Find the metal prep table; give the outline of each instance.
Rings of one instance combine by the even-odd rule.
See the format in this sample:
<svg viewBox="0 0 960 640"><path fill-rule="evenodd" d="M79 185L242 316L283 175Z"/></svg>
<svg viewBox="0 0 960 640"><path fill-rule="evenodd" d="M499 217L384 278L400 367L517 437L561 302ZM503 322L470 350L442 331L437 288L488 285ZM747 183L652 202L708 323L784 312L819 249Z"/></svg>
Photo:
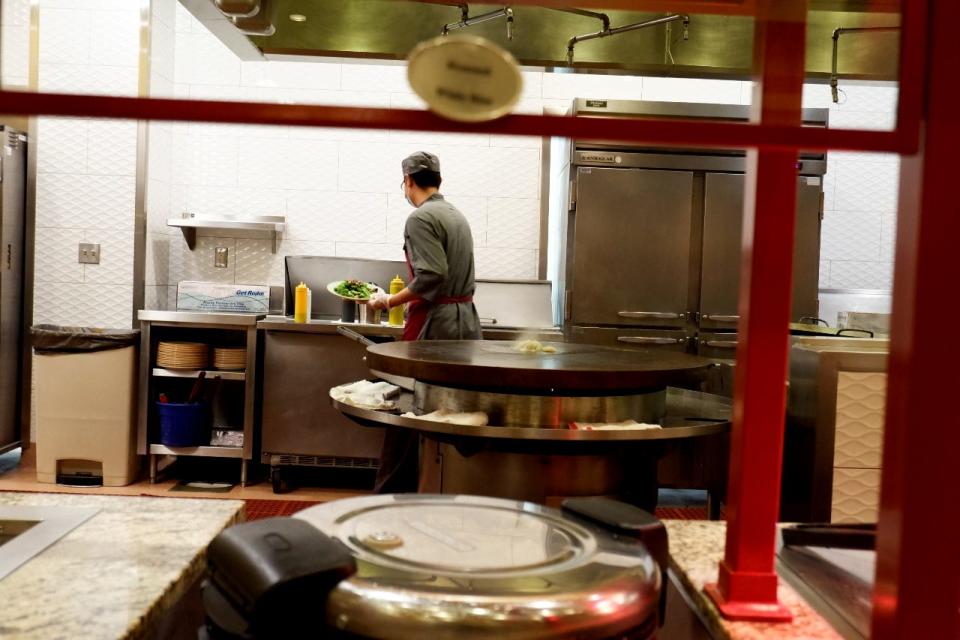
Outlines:
<svg viewBox="0 0 960 640"><path fill-rule="evenodd" d="M687 383L708 368L709 361L685 353L628 351L587 345L556 344L557 353L532 354L515 351L514 345L485 341L439 341L374 345L368 349L367 361L372 371L414 379L414 392L400 395L399 412L425 413L440 408L456 411L486 411L493 426L469 426L435 422L390 412L364 409L333 401L334 408L364 426L389 426L416 430L422 436L420 492L483 494L546 503L556 498L578 495L630 494L632 500L648 510L656 504L657 461L670 441L725 433L729 427L729 401L716 396L666 386ZM664 428L647 430L585 431L566 429L568 421L614 422L629 419L660 423Z"/></svg>
<svg viewBox="0 0 960 640"><path fill-rule="evenodd" d="M233 458L241 460L241 484L246 485L248 464L253 457L256 446L256 412L258 345L257 322L266 316L262 314L141 310L138 315L141 324L140 385L137 453L150 456L150 481L156 481L158 458L165 455ZM170 370L157 367L155 363L157 345L162 340L186 340L216 344L226 341L246 348L246 366L244 371L206 371L207 378L220 377L223 383L214 406L215 421L223 413L228 419L241 420L244 436L242 447L211 446L185 447L169 447L155 442L156 416L153 406L160 384L189 386L201 371ZM236 402L223 401L226 396L234 400L240 399L239 412Z"/></svg>
<svg viewBox="0 0 960 640"><path fill-rule="evenodd" d="M261 462L270 465L274 491L282 492L286 489L285 468L296 466L350 469L374 469L378 467L383 435L382 430L358 428L329 404L328 391L330 387L370 377L364 346L338 333L338 327L345 326L367 338L390 341L400 337L403 328L386 325L347 323L331 320L312 320L307 323L295 323L285 316L269 316L257 323L264 336ZM484 331L485 338L509 340L519 336L518 330L499 328ZM536 334L543 339L557 339L561 334L557 331Z"/></svg>

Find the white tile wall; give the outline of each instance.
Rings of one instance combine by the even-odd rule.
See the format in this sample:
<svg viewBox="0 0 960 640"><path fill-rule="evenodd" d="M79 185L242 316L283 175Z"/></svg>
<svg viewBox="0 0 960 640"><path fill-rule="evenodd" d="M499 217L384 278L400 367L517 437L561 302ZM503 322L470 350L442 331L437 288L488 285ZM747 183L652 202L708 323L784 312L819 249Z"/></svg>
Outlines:
<svg viewBox="0 0 960 640"><path fill-rule="evenodd" d="M478 249L477 263L480 276L533 277L537 274L536 251L539 247L540 139L523 137L324 129L254 128L199 125L174 138L175 165L183 167L173 182L186 188L186 205L197 212L252 213L283 212L289 217L287 240L326 243L316 248L342 255L377 257L393 254L409 210L399 194L398 161L414 149L429 149L440 155L444 169L444 193L467 213ZM182 13L178 15L176 41L177 81L191 96L231 99L283 100L423 109L425 104L409 90L403 64L241 63L231 59L198 21ZM887 280L891 223L883 218L895 212L897 164L888 157L868 154L834 154L826 180L822 286L837 287L849 281L870 288L882 288ZM601 96L608 98L749 104L752 86L746 82L553 73L535 71L524 71L524 96L516 111L529 114L564 107L572 97ZM805 87L806 106L830 107L835 126L883 129L892 126L896 89L849 82L843 104L832 106L828 86ZM256 258L252 252L261 244L250 242L238 246L238 265L251 252L247 273L277 276L278 258ZM188 62L210 55L213 69L188 69ZM237 151L237 187L232 186L232 158ZM832 261L846 262L833 270Z"/></svg>
<svg viewBox="0 0 960 640"><path fill-rule="evenodd" d="M133 232L131 228L115 227L106 228L88 228L84 230L84 242L100 244L100 264L84 264L84 282L92 284L124 285L132 283L133 263Z"/></svg>
<svg viewBox="0 0 960 640"><path fill-rule="evenodd" d="M500 247L514 249L538 249L540 236L540 201L535 199L490 198L488 202L488 217L487 244L492 247Z"/></svg>
<svg viewBox="0 0 960 640"><path fill-rule="evenodd" d="M29 77L29 0L4 0L0 5L0 84L7 88L19 88L27 86Z"/></svg>
<svg viewBox="0 0 960 640"><path fill-rule="evenodd" d="M830 265L830 280L829 287L836 289L871 289L888 290L892 288L892 264L888 262L872 261L857 261L831 260Z"/></svg>
<svg viewBox="0 0 960 640"><path fill-rule="evenodd" d="M86 172L87 161L88 121L84 119L68 118L41 118L38 123L37 136L43 142L38 146L37 173L51 173L82 174Z"/></svg>
<svg viewBox="0 0 960 640"><path fill-rule="evenodd" d="M888 154L835 152L828 155L828 171L824 181L824 218L822 231L820 288L854 288L890 290L892 278L892 255L899 188L899 158ZM886 85L881 86L855 82L842 82L841 104L832 104L828 85L807 85L804 92L804 106L830 108L830 126L834 128L859 128L883 130L894 128L897 88Z"/></svg>
<svg viewBox="0 0 960 640"><path fill-rule="evenodd" d="M38 122L37 153L37 249L34 322L122 327L131 325L134 207L137 130L135 122L62 118L40 118ZM135 96L138 82L139 30L139 3L114 0L45 0L40 5L39 88L46 90ZM78 261L78 244L88 241L101 245L100 265L81 265ZM14 0L20 20L29 20L28 4ZM7 16L7 0L2 2Z"/></svg>
<svg viewBox="0 0 960 640"><path fill-rule="evenodd" d="M35 277L38 282L51 283L84 283L84 266L78 262L78 244L84 241L84 229L57 228L39 227L36 231L36 255L43 258L36 260L35 266Z"/></svg>
<svg viewBox="0 0 960 640"><path fill-rule="evenodd" d="M78 326L91 326L117 328L128 328L131 323L130 310L133 288L131 284L117 285L109 285L50 283L44 283L35 287L34 323L47 323Z"/></svg>
<svg viewBox="0 0 960 640"><path fill-rule="evenodd" d="M875 211L843 211L838 210L825 213L822 226L821 260L844 260L879 261L881 252L881 214Z"/></svg>
<svg viewBox="0 0 960 640"><path fill-rule="evenodd" d="M180 279L278 283L282 278L283 255L301 253L398 259L408 207L399 194L399 160L413 150L427 148L439 154L444 164L444 192L467 216L476 239L478 276L527 278L536 276L539 238L540 139L527 137L217 125L173 125L157 123L150 126L151 151L148 190L148 304L169 304L172 286ZM56 300L104 290L96 306L77 305L78 317L126 322L130 310L110 311L110 303L126 291L132 219L135 124L42 119L39 145L38 222L43 252L52 258L38 275L38 311L50 318L60 313L40 308L47 303L69 309ZM423 103L409 92L404 65L372 64L240 62L175 0L153 0L151 83L152 94L423 109ZM896 204L896 160L872 154L833 154L825 184L825 218L821 284L834 287L882 288L889 285ZM123 0L44 0L40 78L43 89L129 95L136 93L138 8ZM750 84L737 82L544 73L524 71L524 93L516 112L533 113L561 109L574 97L749 103ZM200 213L284 213L290 221L278 254L272 254L268 240L242 233L200 238L196 252L188 251L180 233L166 225L166 218L188 210ZM848 82L842 105L831 105L827 87L807 86L804 97L809 106L830 106L835 126L892 127L896 89ZM74 265L72 245L81 238L102 243L104 262L96 267ZM5 0L0 25L5 30L29 26L29 0ZM218 245L231 250L230 268L214 269L212 251ZM4 55L3 78L12 78L17 56ZM4 52L20 41L4 37ZM78 285L66 296L64 284Z"/></svg>

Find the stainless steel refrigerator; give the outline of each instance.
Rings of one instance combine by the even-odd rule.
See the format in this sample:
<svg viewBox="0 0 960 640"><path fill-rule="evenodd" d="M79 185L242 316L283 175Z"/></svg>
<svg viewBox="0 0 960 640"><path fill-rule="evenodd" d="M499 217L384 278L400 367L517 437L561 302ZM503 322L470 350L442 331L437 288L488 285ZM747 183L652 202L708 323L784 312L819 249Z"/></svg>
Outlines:
<svg viewBox="0 0 960 640"><path fill-rule="evenodd" d="M738 302L746 157L744 151L660 149L622 146L600 142L573 141L568 158L556 159L567 167L554 173L568 190L564 197L551 197L551 203L565 203L566 211L550 213L553 220L560 215L558 235L565 239L557 273L562 296L558 301L568 341L687 351L724 359L733 359L737 342ZM798 197L792 319L817 315L820 231L825 157L821 154L803 154L797 164ZM748 107L592 100L577 100L577 115L602 112L612 115L666 115L691 119L707 117L744 121L748 116ZM805 110L804 115L807 126L826 126L827 110Z"/></svg>
<svg viewBox="0 0 960 640"><path fill-rule="evenodd" d="M25 202L25 185L27 137L19 131L0 125L2 148L0 155L0 453L16 445L20 442L21 379L24 340L23 327Z"/></svg>

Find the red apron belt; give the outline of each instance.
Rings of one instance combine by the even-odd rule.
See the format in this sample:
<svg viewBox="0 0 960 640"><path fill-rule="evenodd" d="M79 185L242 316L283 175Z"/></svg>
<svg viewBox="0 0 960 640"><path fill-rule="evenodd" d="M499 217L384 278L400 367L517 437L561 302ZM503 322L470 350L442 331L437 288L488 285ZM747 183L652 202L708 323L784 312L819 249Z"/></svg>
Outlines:
<svg viewBox="0 0 960 640"><path fill-rule="evenodd" d="M407 317L402 337L403 341L413 341L418 339L423 329L430 311L435 305L439 305L469 303L473 302L473 295L466 295L464 296L444 296L438 297L436 301L432 302L422 299L417 299L408 303Z"/></svg>

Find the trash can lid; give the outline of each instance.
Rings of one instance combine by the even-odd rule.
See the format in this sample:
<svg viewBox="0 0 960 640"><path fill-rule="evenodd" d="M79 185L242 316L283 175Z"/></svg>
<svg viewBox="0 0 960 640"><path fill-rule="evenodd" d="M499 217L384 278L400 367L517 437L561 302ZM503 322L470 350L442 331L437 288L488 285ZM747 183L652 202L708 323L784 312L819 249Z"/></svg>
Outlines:
<svg viewBox="0 0 960 640"><path fill-rule="evenodd" d="M37 353L66 353L89 352L125 348L139 343L140 329L108 329L89 327L65 326L49 324L40 324L31 327L31 344Z"/></svg>

